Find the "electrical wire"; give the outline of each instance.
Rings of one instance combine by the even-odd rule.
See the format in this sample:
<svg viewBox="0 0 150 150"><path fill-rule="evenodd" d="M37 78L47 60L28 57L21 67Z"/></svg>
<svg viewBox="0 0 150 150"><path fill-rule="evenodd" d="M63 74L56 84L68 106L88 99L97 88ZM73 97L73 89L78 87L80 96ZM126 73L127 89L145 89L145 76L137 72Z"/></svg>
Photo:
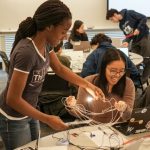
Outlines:
<svg viewBox="0 0 150 150"><path fill-rule="evenodd" d="M66 104L66 100L63 100L62 102L66 109L66 110L70 111L71 110L81 121L89 119L90 121L91 119L93 123L100 124L102 124L102 122L96 121L93 119L92 119L94 115L95 116L98 116L103 115L107 113L110 113L111 111L111 118L110 122L107 123L117 122L122 116L121 117L121 112L120 112L113 106L112 101L116 101L115 102L117 101L113 98L109 99L105 99L105 103L108 103L109 105L110 106L104 109L100 111L102 112L93 112L89 110L88 110L81 104L77 104L74 106L69 106ZM116 113L113 112L116 111ZM116 117L119 116L118 118ZM92 117L90 117L91 115Z"/></svg>

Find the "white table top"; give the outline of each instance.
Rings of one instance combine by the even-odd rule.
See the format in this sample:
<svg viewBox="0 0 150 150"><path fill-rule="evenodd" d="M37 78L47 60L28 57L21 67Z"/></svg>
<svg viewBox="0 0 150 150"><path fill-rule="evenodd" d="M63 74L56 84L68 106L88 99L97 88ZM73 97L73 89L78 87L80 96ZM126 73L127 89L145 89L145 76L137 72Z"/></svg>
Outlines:
<svg viewBox="0 0 150 150"><path fill-rule="evenodd" d="M84 53L83 51L75 51L72 49L67 49L63 50L63 51L61 55L65 55L66 56L70 59L71 64L70 68L71 66L72 71L76 73L80 73L82 69L83 65L84 61L85 63L86 57L91 53L89 52L93 52L92 51ZM50 67L49 71L52 72L52 71Z"/></svg>
<svg viewBox="0 0 150 150"><path fill-rule="evenodd" d="M63 55L69 56L71 60L71 67L74 72L81 72L83 65L83 64L85 61L87 57L92 51L92 50L89 52L85 53L82 51L75 51L70 49L68 50L64 50L62 54ZM143 63L143 58L142 56L135 53L129 52L129 57L134 64L137 65L139 65L142 61Z"/></svg>
<svg viewBox="0 0 150 150"><path fill-rule="evenodd" d="M63 49L62 55L68 56L70 59L71 63L71 67L72 71L76 73L80 73L82 69L83 65L83 64L85 61L87 57L93 50L89 51L91 52L86 52L86 53L82 51L75 51L72 49L65 49L64 51ZM129 57L134 64L137 65L139 65L142 61L143 63L143 57L140 55L135 53L129 52ZM52 72L51 68L49 71Z"/></svg>
<svg viewBox="0 0 150 150"><path fill-rule="evenodd" d="M79 150L79 148L68 143L68 138L71 143L75 145L89 147L93 148L102 147L102 146L109 149L112 147L118 146L123 148L127 150L135 150L133 149L140 150L145 150L150 149L150 132L149 132L138 134L127 136L125 136L108 125L94 125L96 126L83 127L66 131L55 133L55 134L44 137L39 140L39 150L69 150ZM34 149L37 141L33 141L28 144L16 149L17 150L32 150L28 148L30 147Z"/></svg>
<svg viewBox="0 0 150 150"><path fill-rule="evenodd" d="M141 55L131 52L129 52L129 57L134 64L137 65L138 65L143 62L143 57Z"/></svg>

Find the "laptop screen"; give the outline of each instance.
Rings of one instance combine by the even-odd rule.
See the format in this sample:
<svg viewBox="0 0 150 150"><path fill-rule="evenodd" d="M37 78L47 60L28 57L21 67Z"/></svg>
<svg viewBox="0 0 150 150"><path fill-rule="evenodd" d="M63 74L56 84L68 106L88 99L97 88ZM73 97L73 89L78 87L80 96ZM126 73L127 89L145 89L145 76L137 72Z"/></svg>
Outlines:
<svg viewBox="0 0 150 150"><path fill-rule="evenodd" d="M125 55L129 57L129 53L128 48L124 48L120 47L122 48L116 48L118 49L124 53Z"/></svg>
<svg viewBox="0 0 150 150"><path fill-rule="evenodd" d="M113 127L118 130L122 133L126 135L134 134L139 133L140 133L150 130L150 107L147 107L143 108L137 108L133 109L131 116L131 117L128 122L114 124Z"/></svg>
<svg viewBox="0 0 150 150"><path fill-rule="evenodd" d="M85 51L83 50L90 50L90 42L88 41L81 41L79 42L74 42L73 45L73 49L76 51L81 50Z"/></svg>

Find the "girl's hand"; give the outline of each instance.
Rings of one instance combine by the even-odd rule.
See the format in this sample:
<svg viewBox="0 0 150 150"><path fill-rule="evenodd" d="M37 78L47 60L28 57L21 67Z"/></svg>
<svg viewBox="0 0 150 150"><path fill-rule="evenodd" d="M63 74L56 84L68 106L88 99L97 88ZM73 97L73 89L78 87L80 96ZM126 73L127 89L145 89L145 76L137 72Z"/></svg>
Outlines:
<svg viewBox="0 0 150 150"><path fill-rule="evenodd" d="M66 103L68 107L74 107L76 104L76 100L74 96L70 96L66 98Z"/></svg>
<svg viewBox="0 0 150 150"><path fill-rule="evenodd" d="M53 129L57 131L60 131L65 130L69 127L57 116L49 115L47 115L46 124L52 128Z"/></svg>
<svg viewBox="0 0 150 150"><path fill-rule="evenodd" d="M135 29L133 35L139 35L140 33L141 32L137 29Z"/></svg>
<svg viewBox="0 0 150 150"><path fill-rule="evenodd" d="M105 96L101 89L90 83L87 84L89 85L85 88L88 93L92 95L90 96L92 96L96 99L94 100L103 100L104 101L105 100Z"/></svg>
<svg viewBox="0 0 150 150"><path fill-rule="evenodd" d="M115 108L119 111L124 112L126 110L127 106L127 104L123 101L118 101L120 102L115 102Z"/></svg>
<svg viewBox="0 0 150 150"><path fill-rule="evenodd" d="M128 47L129 45L129 43L127 42L123 42L121 46L124 47Z"/></svg>

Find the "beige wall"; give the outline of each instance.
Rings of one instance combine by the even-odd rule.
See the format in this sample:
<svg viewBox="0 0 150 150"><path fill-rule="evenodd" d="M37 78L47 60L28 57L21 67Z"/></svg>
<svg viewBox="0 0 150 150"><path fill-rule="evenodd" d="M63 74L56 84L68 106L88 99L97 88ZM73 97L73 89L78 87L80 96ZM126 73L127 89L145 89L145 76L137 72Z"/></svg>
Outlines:
<svg viewBox="0 0 150 150"><path fill-rule="evenodd" d="M95 28L104 29L111 29L118 28L118 26L117 25L110 22L111 21L106 21L105 17L106 13L107 5L107 0L62 0L70 9L73 15L73 21L77 19L79 19L83 20L86 26L89 27L94 26ZM35 13L34 12L41 3L45 1L46 0L0 0L0 32L9 31L16 31L20 22L26 18L26 17L31 16ZM148 23L150 26L150 21Z"/></svg>
<svg viewBox="0 0 150 150"><path fill-rule="evenodd" d="M106 7L106 0L62 0L70 9L72 13L73 17L73 21L77 19L79 19L83 20L86 26L89 27L94 26L97 28L116 28L117 26L105 20ZM14 31L18 28L18 24L24 19L29 16L32 16L37 7L43 2L46 0L0 0L0 31Z"/></svg>

